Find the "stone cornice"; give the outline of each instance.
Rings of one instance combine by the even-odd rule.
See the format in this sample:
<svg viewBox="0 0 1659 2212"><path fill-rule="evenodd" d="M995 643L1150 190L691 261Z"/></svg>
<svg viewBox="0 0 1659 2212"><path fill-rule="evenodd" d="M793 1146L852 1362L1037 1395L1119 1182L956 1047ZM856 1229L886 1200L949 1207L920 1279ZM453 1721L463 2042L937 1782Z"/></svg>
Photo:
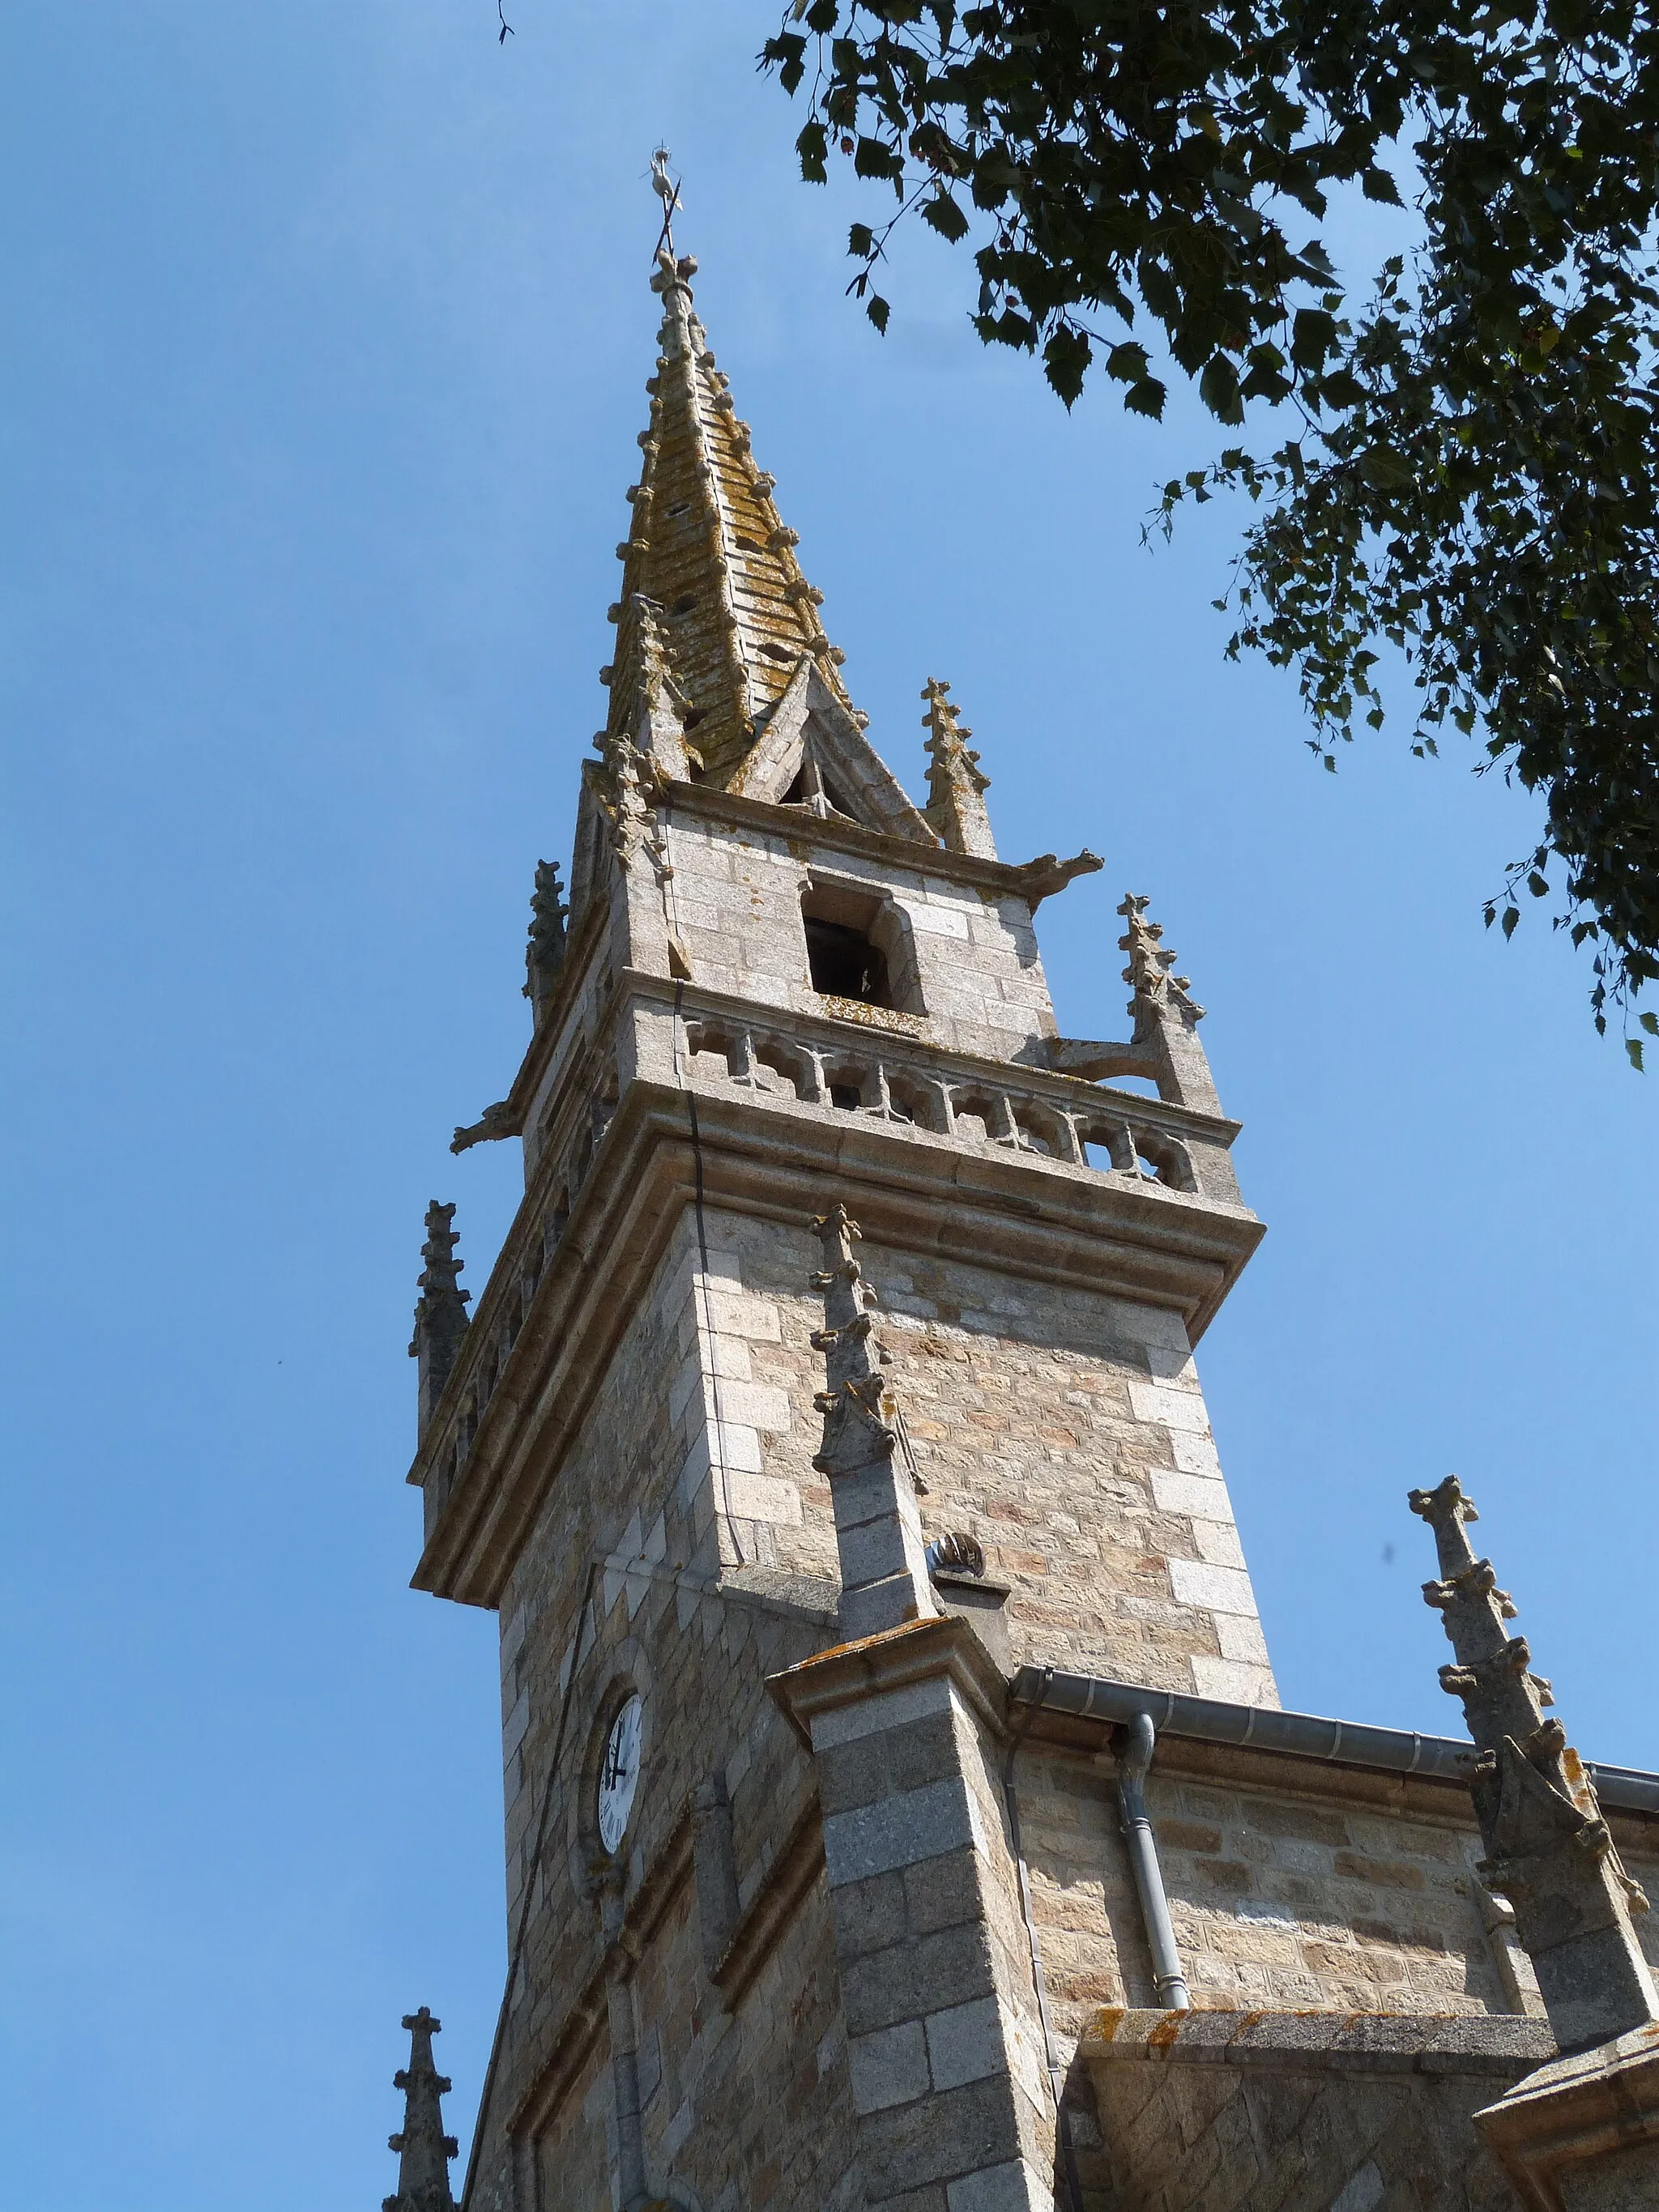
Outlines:
<svg viewBox="0 0 1659 2212"><path fill-rule="evenodd" d="M768 1679L768 1688L808 1748L811 1741L811 1723L817 1716L930 1679L947 1677L987 1728L1000 1736L1006 1728L1007 1684L970 1628L957 1616L945 1615L915 1621L818 1653Z"/></svg>
<svg viewBox="0 0 1659 2212"><path fill-rule="evenodd" d="M1262 1226L1248 1210L1026 1154L950 1144L895 1122L699 1088L696 1101L706 1201L752 1216L803 1224L835 1193L851 1204L874 1243L975 1262L994 1248L1002 1273L1158 1304L1179 1311L1195 1341L1259 1242ZM672 1085L638 1079L627 1087L548 1265L412 1579L415 1587L476 1604L494 1605L535 1516L575 1438L617 1344L696 1182L688 1093ZM408 1479L423 1485L449 1445L471 1369L470 1347L491 1343L507 1287L519 1279L553 1192L554 1162L544 1161L509 1233Z"/></svg>
<svg viewBox="0 0 1659 2212"><path fill-rule="evenodd" d="M708 786L674 781L663 787L660 804L670 812L711 821L735 829L749 829L789 844L880 860L909 874L921 873L997 896L1017 896L1033 909L1079 873L1092 872L1101 865L1093 855L1079 855L1078 861L1058 861L1053 854L1019 865L951 851L942 847L872 830L842 816L817 817Z"/></svg>
<svg viewBox="0 0 1659 2212"><path fill-rule="evenodd" d="M1519 2070L1552 2055L1554 2041L1545 2022L1517 2015L1211 2009L1170 2012L1110 2007L1097 2011L1079 2042L1079 2055L1088 2064L1106 2062L1251 2067L1267 2069L1392 2075L1420 2073L1437 2079L1467 2075L1513 2080Z"/></svg>

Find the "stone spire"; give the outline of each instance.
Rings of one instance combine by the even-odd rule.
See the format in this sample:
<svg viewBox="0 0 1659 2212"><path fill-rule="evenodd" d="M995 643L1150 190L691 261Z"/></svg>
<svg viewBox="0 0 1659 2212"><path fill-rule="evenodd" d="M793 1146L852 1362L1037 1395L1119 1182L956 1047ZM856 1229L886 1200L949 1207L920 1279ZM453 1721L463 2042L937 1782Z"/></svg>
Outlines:
<svg viewBox="0 0 1659 2212"><path fill-rule="evenodd" d="M1557 2044L1567 2053L1604 2043L1659 2019L1659 2000L1632 1925L1632 1911L1646 1911L1647 1899L1624 1874L1590 1781L1559 1722L1544 1715L1553 1700L1548 1684L1531 1673L1528 1644L1504 1627L1516 1608L1497 1586L1491 1562L1475 1558L1465 1528L1478 1515L1454 1476L1431 1491L1412 1491L1408 1503L1435 1532L1441 1578L1424 1584L1425 1601L1440 1612L1457 1662L1441 1669L1442 1687L1461 1698L1476 1750L1470 1785L1487 1853L1480 1874L1513 1905L1520 1940L1531 1956Z"/></svg>
<svg viewBox="0 0 1659 2212"><path fill-rule="evenodd" d="M622 594L611 612L619 629L615 661L605 675L612 696L603 750L624 735L683 775L672 757L678 745L708 781L727 786L803 660L810 655L843 706L848 703L836 669L843 655L830 646L817 611L823 596L807 583L795 555L796 533L783 525L773 501L774 479L757 467L749 437L692 304L693 258L676 256L666 225L651 284L664 303L656 370L646 386L652 400L641 482L629 494L634 512L629 538L617 549L623 564Z"/></svg>
<svg viewBox="0 0 1659 2212"><path fill-rule="evenodd" d="M550 998L563 962L566 945L566 914L556 863L538 861L532 903L532 921L526 951L526 981L523 993L532 1002L534 1022L539 1026L544 1007Z"/></svg>
<svg viewBox="0 0 1659 2212"><path fill-rule="evenodd" d="M453 2087L449 2078L436 2073L430 2041L441 2025L424 2005L416 2014L404 2017L402 2026L412 2034L410 2066L393 2075L394 2086L405 2093L405 2112L403 2130L389 2137L389 2148L400 2155L398 2193L383 2200L383 2212L453 2212L447 2163L458 2154L457 2139L444 2133L440 2099Z"/></svg>
<svg viewBox="0 0 1659 2212"><path fill-rule="evenodd" d="M824 1419L823 1440L811 1465L830 1478L842 1584L838 1618L844 1637L851 1641L934 1613L921 1529L915 1484L902 1447L897 1411L880 1369L885 1358L874 1338L870 1310L878 1302L852 1249L861 1233L841 1204L811 1224L823 1245L823 1267L809 1279L825 1296L825 1327L811 1335L812 1346L826 1355L826 1387L814 1400Z"/></svg>
<svg viewBox="0 0 1659 2212"><path fill-rule="evenodd" d="M1128 893L1116 909L1126 921L1126 933L1117 943L1130 957L1122 975L1133 993L1127 1008L1133 1021L1133 1043L1152 1051L1159 1061L1159 1094L1200 1110L1219 1114L1220 1105L1196 1027L1206 1010L1191 997L1190 978L1172 974L1178 955L1162 947L1163 927L1147 920L1148 897Z"/></svg>
<svg viewBox="0 0 1659 2212"><path fill-rule="evenodd" d="M465 1310L471 1294L458 1287L462 1264L454 1255L459 1238L451 1226L456 1206L434 1201L428 1207L425 1218L427 1237L422 1248L423 1268L417 1280L421 1294L415 1310L413 1337L408 1352L419 1361L417 1433L422 1436L457 1358L468 1322Z"/></svg>
<svg viewBox="0 0 1659 2212"><path fill-rule="evenodd" d="M931 759L928 769L929 800L924 814L948 850L988 859L998 857L983 796L990 783L978 765L980 756L965 744L973 732L959 725L957 708L949 702L950 684L930 678L921 695L928 708L923 721L929 732L923 748Z"/></svg>

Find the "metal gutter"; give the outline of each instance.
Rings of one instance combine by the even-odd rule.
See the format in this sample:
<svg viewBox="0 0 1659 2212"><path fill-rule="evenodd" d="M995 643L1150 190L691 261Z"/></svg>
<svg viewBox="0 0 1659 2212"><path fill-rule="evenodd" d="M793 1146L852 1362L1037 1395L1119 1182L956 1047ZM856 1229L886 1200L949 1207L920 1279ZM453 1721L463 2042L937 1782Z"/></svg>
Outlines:
<svg viewBox="0 0 1659 2212"><path fill-rule="evenodd" d="M1042 1711L1120 1725L1146 1715L1163 1734L1218 1743L1243 1745L1290 1755L1382 1771L1423 1774L1468 1785L1468 1765L1474 1747L1467 1741L1277 1710L1239 1705L1108 1680L1025 1666L1018 1670L1010 1698L1017 1707L1042 1703ZM1585 1769L1604 1808L1659 1816L1659 1775L1584 1760Z"/></svg>

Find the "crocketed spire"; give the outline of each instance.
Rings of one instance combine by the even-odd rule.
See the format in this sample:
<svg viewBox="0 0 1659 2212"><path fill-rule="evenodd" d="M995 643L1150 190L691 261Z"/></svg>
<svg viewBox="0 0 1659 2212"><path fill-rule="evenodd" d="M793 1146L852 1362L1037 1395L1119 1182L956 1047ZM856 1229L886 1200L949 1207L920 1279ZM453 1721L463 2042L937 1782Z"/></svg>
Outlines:
<svg viewBox="0 0 1659 2212"><path fill-rule="evenodd" d="M566 945L566 915L556 862L538 861L532 902L532 917L526 951L526 981L523 991L532 1002L534 1020L539 1024L543 1009L551 996L563 963Z"/></svg>
<svg viewBox="0 0 1659 2212"><path fill-rule="evenodd" d="M899 1413L882 1372L886 1356L873 1334L874 1294L852 1249L862 1233L839 1201L811 1224L821 1244L823 1265L809 1279L825 1298L824 1326L810 1340L826 1358L825 1387L814 1399L824 1423L822 1442L811 1465L830 1478L842 1585L837 1615L842 1635L851 1640L933 1614L914 1479Z"/></svg>
<svg viewBox="0 0 1659 2212"><path fill-rule="evenodd" d="M948 850L988 859L998 857L983 796L990 782L979 766L979 754L966 744L973 732L960 726L956 708L949 700L950 684L930 678L921 695L928 708L923 721L929 733L923 748L928 756L929 801L924 813Z"/></svg>
<svg viewBox="0 0 1659 2212"><path fill-rule="evenodd" d="M1162 947L1163 927L1146 919L1149 899L1144 895L1127 894L1116 910L1126 920L1126 933L1119 941L1120 948L1129 955L1129 963L1122 972L1124 981L1131 984L1133 994L1127 1009L1135 1019L1137 1042L1147 1024L1173 1014L1189 1029L1203 1018L1205 1009L1191 998L1190 978L1172 974L1178 955Z"/></svg>
<svg viewBox="0 0 1659 2212"><path fill-rule="evenodd" d="M465 1310L471 1293L459 1288L458 1279L463 1266L455 1255L459 1239L452 1226L456 1206L433 1200L424 1216L427 1236L422 1249L423 1268L417 1280L421 1294L415 1310L413 1336L408 1352L419 1361L417 1431L422 1435L453 1365L468 1323Z"/></svg>
<svg viewBox="0 0 1659 2212"><path fill-rule="evenodd" d="M641 482L629 494L634 514L629 538L617 550L623 562L623 591L611 615L619 628L605 742L651 731L654 746L678 773L674 752L682 743L708 781L727 785L803 661L810 656L843 707L848 704L836 670L842 655L830 645L817 611L823 596L808 584L795 555L796 533L783 525L773 500L774 479L757 467L744 424L692 303L693 258L677 257L666 229L651 282L664 306L656 372L647 382L651 407Z"/></svg>
<svg viewBox="0 0 1659 2212"><path fill-rule="evenodd" d="M444 2134L441 2099L453 2085L435 2069L430 2041L441 2025L424 2005L414 2014L404 2016L402 2025L412 2035L410 2066L393 2075L394 2086L405 2093L405 2112L403 2130L389 2137L389 2148L400 2155L398 2193L383 2200L383 2212L453 2212L454 2201L449 2182L448 2163L458 2153L457 2139Z"/></svg>
<svg viewBox="0 0 1659 2212"><path fill-rule="evenodd" d="M1425 1601L1439 1612L1457 1659L1441 1669L1442 1688L1460 1698L1476 1749L1471 1789L1487 1851L1480 1873L1513 1906L1520 1939L1532 1958L1552 2027L1564 2051L1585 2049L1659 2020L1659 1999L1631 1923L1632 1911L1646 1911L1648 1899L1624 1873L1589 1776L1558 1721L1545 1715L1553 1700L1548 1683L1531 1672L1528 1644L1505 1629L1516 1607L1497 1583L1492 1563L1475 1557L1466 1527L1479 1516L1454 1475L1431 1491L1413 1490L1407 1503L1434 1529L1441 1577L1424 1584Z"/></svg>

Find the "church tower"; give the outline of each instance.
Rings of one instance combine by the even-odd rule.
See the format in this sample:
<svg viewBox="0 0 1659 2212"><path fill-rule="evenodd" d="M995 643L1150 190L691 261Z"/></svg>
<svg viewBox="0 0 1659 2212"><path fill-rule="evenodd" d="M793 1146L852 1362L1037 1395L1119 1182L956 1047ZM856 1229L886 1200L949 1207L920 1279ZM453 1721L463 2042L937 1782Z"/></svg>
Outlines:
<svg viewBox="0 0 1659 2212"><path fill-rule="evenodd" d="M922 689L926 805L915 804L873 742L692 300L696 264L667 241L651 278L662 319L617 605L607 720L583 769L568 908L555 866L538 869L526 966L534 1034L507 1096L455 1141L521 1140L526 1196L468 1322L447 1208L432 1214L416 1327L425 1539L415 1585L500 1613L510 1966L462 2203L471 2212L676 2204L705 2212L884 2205L933 2212L1088 2211L1123 2181L1097 2081L1133 2045L1133 2006L1238 2014L1443 2010L1539 2040L1536 1993L1479 1920L1473 1821L1450 1759L1387 1730L1351 1731L1347 1761L1305 1717L1282 1714L1192 1354L1263 1232L1240 1197L1192 992L1139 895L1121 902L1127 1034L1113 1042L1060 1035L1036 945L1036 909L1099 860L997 855L981 763L944 682Z"/></svg>

